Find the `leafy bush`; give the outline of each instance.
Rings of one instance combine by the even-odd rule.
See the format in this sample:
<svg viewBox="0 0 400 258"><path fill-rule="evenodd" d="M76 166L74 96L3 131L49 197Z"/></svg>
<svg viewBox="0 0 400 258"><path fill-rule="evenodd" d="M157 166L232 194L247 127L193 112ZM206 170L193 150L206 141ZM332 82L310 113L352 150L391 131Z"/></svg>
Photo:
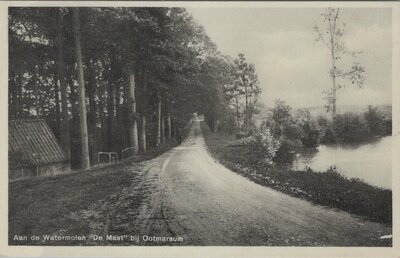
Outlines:
<svg viewBox="0 0 400 258"><path fill-rule="evenodd" d="M279 148L276 153L275 157L274 157L273 161L279 164L286 164L292 161L292 157L290 153L291 151L295 150L298 146L299 144L296 142L289 140L285 139L287 140L282 140Z"/></svg>
<svg viewBox="0 0 400 258"><path fill-rule="evenodd" d="M319 142L320 134L320 130L319 130L317 122L312 118L309 110L307 109L301 109L297 111L296 119L296 123L300 126L301 130L301 134L300 137L302 144L306 147L317 147Z"/></svg>
<svg viewBox="0 0 400 258"><path fill-rule="evenodd" d="M275 106L273 110L272 111L272 118L275 123L279 124L283 124L288 123L291 119L291 112L292 108L283 101L278 99L279 100L275 100Z"/></svg>
<svg viewBox="0 0 400 258"><path fill-rule="evenodd" d="M293 140L300 139L301 135L301 129L295 120L292 114L292 108L288 105L286 105L284 101L276 100L274 109L272 110L272 114L269 118L264 124L271 129L273 135L277 138L289 139Z"/></svg>
<svg viewBox="0 0 400 258"><path fill-rule="evenodd" d="M358 142L366 141L372 137L367 124L363 117L357 114L348 112L343 114L337 115L333 118L332 125L333 130L336 137L339 141L347 143Z"/></svg>
<svg viewBox="0 0 400 258"><path fill-rule="evenodd" d="M317 122L312 118L309 109L301 109L294 115L290 106L285 104L282 100L275 101L275 106L269 119L264 124L270 128L275 138L280 138L281 144L274 159L278 163L285 163L290 162L292 158L290 152L297 150L305 146L306 147L314 148L318 146L321 133Z"/></svg>
<svg viewBox="0 0 400 258"><path fill-rule="evenodd" d="M254 135L241 139L241 143L244 144L249 145L254 153L259 156L262 161L267 164L272 164L274 158L280 146L281 142L274 137L270 129L266 126L261 126L260 130L256 131Z"/></svg>
<svg viewBox="0 0 400 258"><path fill-rule="evenodd" d="M238 129L236 126L235 118L230 114L224 116L221 122L220 129L222 131L226 132L230 134L234 134Z"/></svg>
<svg viewBox="0 0 400 258"><path fill-rule="evenodd" d="M304 146L314 148L312 147L317 147L319 143L319 137L320 139L319 131L314 123L308 123L304 125L303 124L302 130L303 128L303 134L301 138L301 140Z"/></svg>
<svg viewBox="0 0 400 258"><path fill-rule="evenodd" d="M391 118L389 119L385 119L384 122L384 135L391 135L392 133L392 120Z"/></svg>
<svg viewBox="0 0 400 258"><path fill-rule="evenodd" d="M364 118L368 126L371 133L371 134L376 135L381 135L384 133L385 129L384 124L384 120L383 116L376 107L368 106L368 110L364 114Z"/></svg>
<svg viewBox="0 0 400 258"><path fill-rule="evenodd" d="M320 116L317 117L316 121L318 126L319 132L320 143L327 144L332 144L336 142L336 141L332 128L331 122L325 117L320 115Z"/></svg>

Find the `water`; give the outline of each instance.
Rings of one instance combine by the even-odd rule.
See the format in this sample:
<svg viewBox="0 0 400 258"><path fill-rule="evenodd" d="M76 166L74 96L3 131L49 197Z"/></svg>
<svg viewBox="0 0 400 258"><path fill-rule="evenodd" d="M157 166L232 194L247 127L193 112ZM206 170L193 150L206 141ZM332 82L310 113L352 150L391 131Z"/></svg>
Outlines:
<svg viewBox="0 0 400 258"><path fill-rule="evenodd" d="M381 187L391 189L392 187L392 136L386 136L371 143L355 146L344 146L336 145L332 146L322 145L318 147L318 151L311 153L305 153L301 154L298 160L298 163L294 162L294 168L303 169L307 166L316 171L325 171L331 166L335 165L341 174L349 178L353 177L361 179L370 184Z"/></svg>

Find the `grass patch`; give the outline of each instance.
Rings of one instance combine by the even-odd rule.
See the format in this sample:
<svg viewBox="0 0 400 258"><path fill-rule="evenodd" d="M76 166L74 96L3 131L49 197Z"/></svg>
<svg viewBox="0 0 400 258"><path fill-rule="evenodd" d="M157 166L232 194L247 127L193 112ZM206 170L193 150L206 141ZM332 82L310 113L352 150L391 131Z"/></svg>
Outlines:
<svg viewBox="0 0 400 258"><path fill-rule="evenodd" d="M102 200L108 200L110 196L118 194L122 189L128 187L132 184L139 181L139 176L135 173L135 169L140 169L134 163L153 158L163 153L176 146L176 141L172 140L155 148L149 148L146 155L131 158L122 163L99 167L84 171L48 177L39 177L31 179L9 182L9 245L20 245L33 244L28 238L32 235L38 235L59 233L60 229L79 235L86 235L90 232L89 227L85 222L75 220L70 214L87 208L92 204ZM14 235L27 236L29 241L12 241ZM73 245L75 243L71 242L69 244Z"/></svg>
<svg viewBox="0 0 400 258"><path fill-rule="evenodd" d="M336 172L332 171L328 171L324 173L316 172L311 170L303 171L294 171L282 168L270 168L260 163L255 157L248 146L235 144L234 136L219 134L213 134L203 121L201 127L210 152L216 158L227 167L237 173L261 185L267 186L290 195L308 200L314 203L343 210L356 215L362 216L370 220L392 225L392 191L387 189L383 189L366 183L359 179L347 178Z"/></svg>

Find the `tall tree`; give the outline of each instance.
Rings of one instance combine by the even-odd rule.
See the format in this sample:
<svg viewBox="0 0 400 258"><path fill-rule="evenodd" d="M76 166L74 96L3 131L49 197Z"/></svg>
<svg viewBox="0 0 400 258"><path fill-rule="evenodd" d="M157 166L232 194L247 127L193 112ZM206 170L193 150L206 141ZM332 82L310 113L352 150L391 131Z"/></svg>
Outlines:
<svg viewBox="0 0 400 258"><path fill-rule="evenodd" d="M147 150L147 138L146 134L147 116L147 88L146 71L144 67L142 67L141 74L141 82L142 86L140 91L140 100L141 98L140 106L141 112L140 116L139 129L139 152L143 154L145 154Z"/></svg>
<svg viewBox="0 0 400 258"><path fill-rule="evenodd" d="M162 103L161 98L158 94L157 96L157 102L156 119L156 145L158 145L161 143L162 131Z"/></svg>
<svg viewBox="0 0 400 258"><path fill-rule="evenodd" d="M252 117L256 110L256 102L261 90L259 86L259 83L254 64L248 63L246 59L244 54L240 53L234 61L234 75L235 73L234 85L229 88L228 92L234 97L237 117L237 121L239 121L239 117L240 99L244 97L243 126L245 131L249 131L252 121Z"/></svg>
<svg viewBox="0 0 400 258"><path fill-rule="evenodd" d="M136 103L135 92L136 88L135 87L135 76L134 71L130 68L128 66L128 80L129 84L128 93L128 104L129 110L128 108L129 116L129 137L130 145L133 149L133 154L136 155L138 154L138 138L137 117Z"/></svg>
<svg viewBox="0 0 400 258"><path fill-rule="evenodd" d="M229 74L231 78L224 86L224 92L230 100L232 108L234 109L235 115L236 126L237 128L241 128L241 106L240 99L242 94L244 94L244 93L241 89L238 83L235 82L234 68L233 64L230 64L230 69Z"/></svg>
<svg viewBox="0 0 400 258"><path fill-rule="evenodd" d="M355 59L358 53L347 49L344 42L344 36L346 32L346 24L341 22L339 14L340 10L339 8L327 8L321 15L323 19L323 26L314 25L314 29L317 35L317 39L316 40L321 42L329 49L331 62L331 67L329 74L332 80L332 85L330 89L325 91L326 108L327 112L331 112L332 116L335 116L337 111L337 90L346 86L346 80L359 87L363 86L365 79L365 68L358 63ZM348 54L353 60L353 65L349 68L339 68L339 60L345 57ZM339 84L338 79L343 79Z"/></svg>
<svg viewBox="0 0 400 258"><path fill-rule="evenodd" d="M86 112L86 100L85 96L84 75L81 48L80 35L79 8L72 8L73 22L73 27L75 42L75 56L77 64L78 75L79 95L79 100L78 98L79 105L80 123L81 149L82 153L81 160L81 165L84 170L90 168L89 148L88 137L87 121Z"/></svg>
<svg viewBox="0 0 400 258"><path fill-rule="evenodd" d="M165 144L165 109L164 107L161 113L160 111L161 117L160 115L161 123L161 133L160 131L161 137L161 143ZM165 108L165 105L164 106Z"/></svg>
<svg viewBox="0 0 400 258"><path fill-rule="evenodd" d="M70 139L70 135L69 116L68 112L67 91L67 86L65 78L64 48L63 28L63 15L62 10L58 7L57 14L57 54L58 60L57 64L58 68L58 77L60 90L61 106L61 121L59 130L60 134L61 145L69 161L71 156Z"/></svg>

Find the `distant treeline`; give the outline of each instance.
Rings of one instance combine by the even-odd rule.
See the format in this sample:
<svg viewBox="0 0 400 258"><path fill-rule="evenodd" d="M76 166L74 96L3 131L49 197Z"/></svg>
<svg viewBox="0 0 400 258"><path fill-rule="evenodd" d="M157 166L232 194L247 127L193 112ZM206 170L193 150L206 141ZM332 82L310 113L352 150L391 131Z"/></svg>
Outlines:
<svg viewBox="0 0 400 258"><path fill-rule="evenodd" d="M285 163L291 160L293 153L299 151L303 148L313 148L317 147L321 144L359 144L371 141L377 138L384 136L391 135L392 131L392 121L391 112L387 112L382 111L376 107L371 106L364 112L348 112L341 114L337 114L332 117L320 115L316 116L312 116L309 109L301 109L295 110L283 101L277 100L274 107L259 128L255 128L242 142L247 144L254 145L254 153L259 155L260 160L266 159L267 163L274 162L281 163Z"/></svg>
<svg viewBox="0 0 400 258"><path fill-rule="evenodd" d="M325 119L320 117L317 118L317 125L323 129L323 133L320 137L320 141L325 144L336 143L361 143L369 141L375 138L390 135L392 134L392 120L391 116L388 116L379 111L377 107L369 106L367 111L363 113L356 113L348 112L334 116L332 120Z"/></svg>

